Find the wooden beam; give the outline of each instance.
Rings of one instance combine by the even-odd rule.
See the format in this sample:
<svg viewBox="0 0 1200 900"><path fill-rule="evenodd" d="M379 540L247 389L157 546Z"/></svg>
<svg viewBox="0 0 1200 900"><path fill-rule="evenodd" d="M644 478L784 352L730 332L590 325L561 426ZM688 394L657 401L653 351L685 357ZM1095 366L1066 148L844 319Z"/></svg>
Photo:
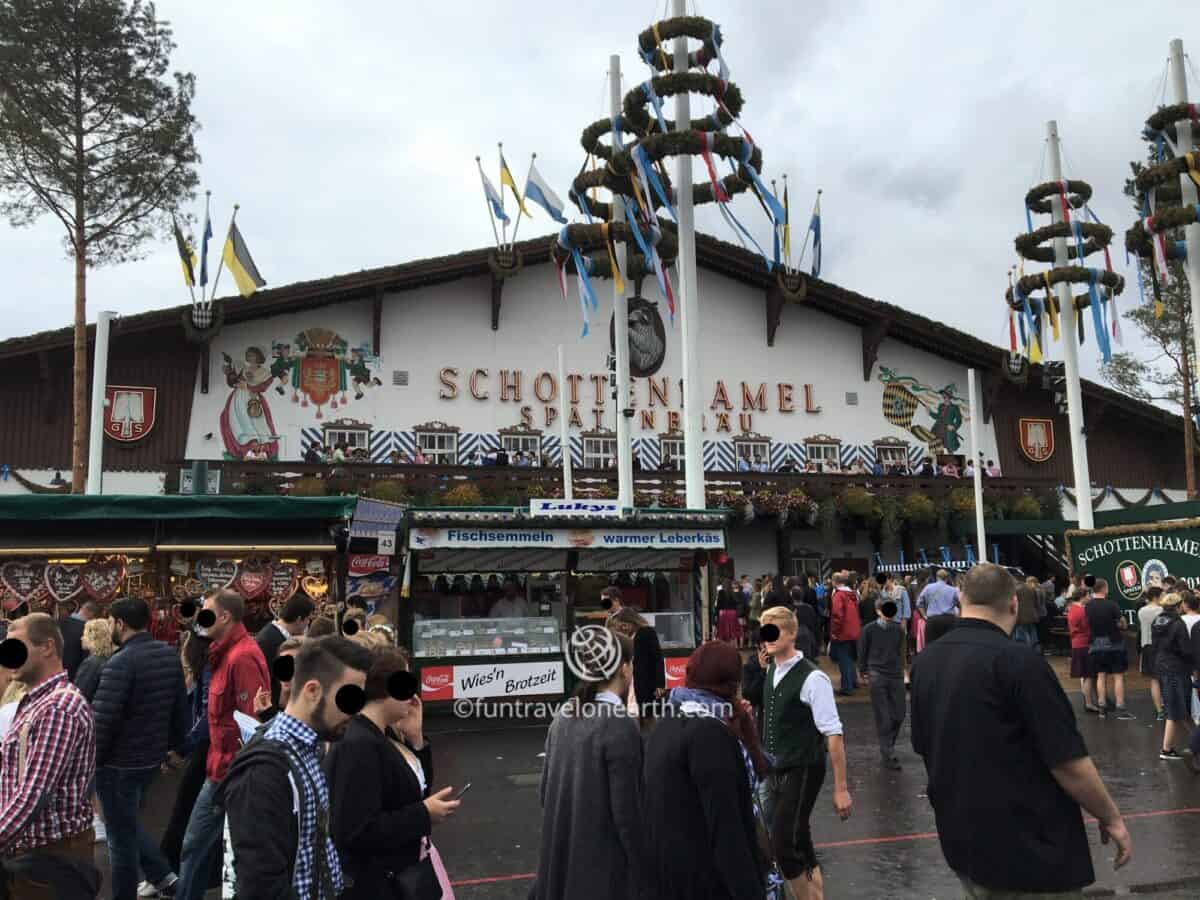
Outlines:
<svg viewBox="0 0 1200 900"><path fill-rule="evenodd" d="M982 377L982 394L981 398L982 406L982 424L990 424L995 406L1006 383L1006 379L1003 374L992 372L983 372ZM1015 389L1016 385L1009 385Z"/></svg>
<svg viewBox="0 0 1200 900"><path fill-rule="evenodd" d="M767 347L773 347L777 330L781 322L782 310L786 299L783 292L773 280L765 292L765 304L767 335Z"/></svg>
<svg viewBox="0 0 1200 900"><path fill-rule="evenodd" d="M381 354L381 332L383 297L383 290L382 286L376 286L373 300L372 321L372 350L373 354L377 359Z"/></svg>
<svg viewBox="0 0 1200 900"><path fill-rule="evenodd" d="M863 381L870 382L872 371L877 360L879 349L890 328L892 320L888 318L880 318L861 327L862 341Z"/></svg>
<svg viewBox="0 0 1200 900"><path fill-rule="evenodd" d="M209 343L205 342L199 346L200 390L201 394L208 394L209 390L210 348Z"/></svg>
<svg viewBox="0 0 1200 900"><path fill-rule="evenodd" d="M55 423L57 406L54 395L48 351L44 349L37 352L39 383L39 400L42 408L44 424L51 425Z"/></svg>
<svg viewBox="0 0 1200 900"><path fill-rule="evenodd" d="M494 273L491 278L491 327L493 331L498 331L500 314L502 302L502 294L504 279L496 277Z"/></svg>

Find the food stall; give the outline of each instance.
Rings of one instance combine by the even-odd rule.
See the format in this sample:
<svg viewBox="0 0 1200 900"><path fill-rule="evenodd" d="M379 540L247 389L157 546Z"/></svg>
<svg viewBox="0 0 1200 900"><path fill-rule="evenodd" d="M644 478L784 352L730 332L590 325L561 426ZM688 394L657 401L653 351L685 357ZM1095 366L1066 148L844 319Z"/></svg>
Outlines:
<svg viewBox="0 0 1200 900"><path fill-rule="evenodd" d="M269 620L282 603L300 590L320 605L337 599L338 531L345 528L354 507L354 498L309 498L191 495L143 496L34 495L0 496L0 605L9 619L35 610L67 615L88 599L105 606L119 596L141 596L152 604L160 634L172 633L185 602L198 600L207 589L230 587L247 600L247 626L252 629Z"/></svg>
<svg viewBox="0 0 1200 900"><path fill-rule="evenodd" d="M599 593L613 583L659 633L670 687L681 683L686 660L700 639L700 573L710 553L726 547L725 511L637 510L622 516L613 504L586 504L589 509L569 512L559 500L549 507L535 499L528 510L507 508L453 509L410 509L408 534L410 597L401 607L401 639L412 648L424 700L434 703L457 700L560 697L574 688L563 650L576 626L605 621Z"/></svg>

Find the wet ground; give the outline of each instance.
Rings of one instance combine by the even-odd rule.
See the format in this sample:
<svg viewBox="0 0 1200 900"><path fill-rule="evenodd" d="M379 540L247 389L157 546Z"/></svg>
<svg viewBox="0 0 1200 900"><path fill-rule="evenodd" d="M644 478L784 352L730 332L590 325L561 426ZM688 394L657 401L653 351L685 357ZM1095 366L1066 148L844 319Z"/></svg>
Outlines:
<svg viewBox="0 0 1200 900"><path fill-rule="evenodd" d="M526 897L537 862L540 822L537 788L545 725L465 721L444 717L430 720L427 728L435 747L435 784L460 786L470 781L473 785L456 817L434 834L453 881L457 900L507 900ZM961 895L955 878L946 868L936 839L932 812L924 795L924 767L911 750L906 726L900 742L903 771L889 772L879 770L870 706L855 697L841 706L846 732L853 817L843 824L833 814L828 780L814 814L813 827L825 872L828 898L956 898ZM1111 849L1100 845L1095 825L1088 826L1098 879L1088 896L1149 895L1158 898L1200 898L1200 778L1194 778L1183 763L1158 760L1162 725L1155 720L1147 691L1131 691L1129 706L1138 720L1125 722L1088 717L1080 724L1091 753L1127 820L1134 842L1134 860L1117 874L1111 870ZM169 776L156 785L146 814L154 834L159 834L169 812L174 780ZM1072 697L1083 716L1077 692Z"/></svg>

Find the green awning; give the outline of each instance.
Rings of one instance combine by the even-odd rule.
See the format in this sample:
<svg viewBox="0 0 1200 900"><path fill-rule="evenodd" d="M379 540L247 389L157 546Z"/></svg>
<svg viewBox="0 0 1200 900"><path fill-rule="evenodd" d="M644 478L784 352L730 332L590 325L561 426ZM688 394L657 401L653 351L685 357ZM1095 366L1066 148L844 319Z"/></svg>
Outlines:
<svg viewBox="0 0 1200 900"><path fill-rule="evenodd" d="M26 521L200 519L234 519L246 521L264 521L333 520L348 519L354 510L357 497L303 497L220 495L29 495L0 496L0 521Z"/></svg>

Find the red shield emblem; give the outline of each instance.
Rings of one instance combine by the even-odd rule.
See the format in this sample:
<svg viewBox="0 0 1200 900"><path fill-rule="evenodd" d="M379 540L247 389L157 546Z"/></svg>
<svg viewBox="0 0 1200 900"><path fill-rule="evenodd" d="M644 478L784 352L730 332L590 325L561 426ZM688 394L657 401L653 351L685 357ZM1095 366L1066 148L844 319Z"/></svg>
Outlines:
<svg viewBox="0 0 1200 900"><path fill-rule="evenodd" d="M1130 588L1139 582L1139 576L1136 567L1132 565L1125 565L1120 570L1120 574L1121 582L1123 587Z"/></svg>
<svg viewBox="0 0 1200 900"><path fill-rule="evenodd" d="M155 425L157 389L153 387L143 387L116 385L107 385L106 390L103 426L106 436L119 442L135 442L146 436Z"/></svg>
<svg viewBox="0 0 1200 900"><path fill-rule="evenodd" d="M306 355L300 362L300 390L318 408L325 405L341 388L341 366L339 360L332 356Z"/></svg>
<svg viewBox="0 0 1200 900"><path fill-rule="evenodd" d="M1018 422L1019 432L1019 444L1024 455L1032 462L1039 463L1047 461L1053 454L1055 449L1053 420L1046 418L1020 418Z"/></svg>

